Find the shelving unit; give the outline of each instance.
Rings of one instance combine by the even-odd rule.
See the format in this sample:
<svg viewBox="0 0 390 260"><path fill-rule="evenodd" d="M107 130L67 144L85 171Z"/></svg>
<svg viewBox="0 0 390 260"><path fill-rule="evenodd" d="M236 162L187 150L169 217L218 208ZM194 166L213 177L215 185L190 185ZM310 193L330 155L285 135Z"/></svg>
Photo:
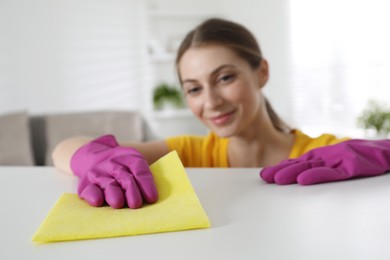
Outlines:
<svg viewBox="0 0 390 260"><path fill-rule="evenodd" d="M150 61L154 69L155 78L153 83L156 85L162 82L171 83L178 85L176 78L174 64L177 50L186 33L202 21L208 18L218 16L215 14L207 12L183 10L178 11L174 11L159 9L152 9L147 11L148 39ZM167 70L171 70L170 74ZM160 73L162 69L163 73Z"/></svg>
<svg viewBox="0 0 390 260"><path fill-rule="evenodd" d="M176 52L180 44L186 33L202 21L208 18L218 16L209 12L185 10L172 11L155 8L147 11L148 42L149 58L153 78L152 82L151 93L158 84L165 83L180 87L175 70L175 64ZM207 133L206 128L194 117L189 109L172 109L165 111L152 111L152 118L158 129L158 134L162 137L184 134L203 134Z"/></svg>
<svg viewBox="0 0 390 260"><path fill-rule="evenodd" d="M189 109L174 109L176 110L171 110L155 111L154 116L154 120L158 122L159 127L157 133L160 137L164 138L165 137L176 136L185 134L206 135L208 131L206 127L197 119L196 119L192 113Z"/></svg>
<svg viewBox="0 0 390 260"><path fill-rule="evenodd" d="M162 119L164 120L172 118L186 118L193 117L193 115L189 108L185 108L183 109L175 109L163 110L159 110L154 112L154 118L158 119Z"/></svg>

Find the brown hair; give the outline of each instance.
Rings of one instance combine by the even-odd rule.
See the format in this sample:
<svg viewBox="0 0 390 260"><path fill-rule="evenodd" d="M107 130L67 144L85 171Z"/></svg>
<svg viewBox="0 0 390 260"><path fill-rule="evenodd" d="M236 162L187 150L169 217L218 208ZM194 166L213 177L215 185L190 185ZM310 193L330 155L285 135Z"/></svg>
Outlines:
<svg viewBox="0 0 390 260"><path fill-rule="evenodd" d="M229 48L239 55L242 58L248 62L253 69L257 68L260 66L262 59L262 53L255 37L250 31L241 25L227 20L217 18L213 18L205 21L189 32L185 37L178 50L176 58L176 70L181 83L181 78L178 65L182 57L187 50L191 48L204 46L210 44L220 44ZM277 130L283 132L290 129L276 113L267 99L265 97L265 103L268 114L269 115L273 125Z"/></svg>

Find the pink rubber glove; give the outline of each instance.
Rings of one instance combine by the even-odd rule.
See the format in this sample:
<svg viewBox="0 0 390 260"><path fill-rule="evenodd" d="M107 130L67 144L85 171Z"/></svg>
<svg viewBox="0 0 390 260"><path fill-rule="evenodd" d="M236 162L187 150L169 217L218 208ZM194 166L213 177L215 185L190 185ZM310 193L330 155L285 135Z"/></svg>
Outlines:
<svg viewBox="0 0 390 260"><path fill-rule="evenodd" d="M140 153L133 148L119 146L113 135L105 135L94 140L86 144L76 151L71 160L71 168L75 175L79 177L78 190L78 196L86 201L91 205L96 207L104 205L105 200L112 208L123 208L127 202L128 208L138 208L142 206L144 200L148 203L153 203L157 201L158 197L157 191L152 174L146 161Z"/></svg>
<svg viewBox="0 0 390 260"><path fill-rule="evenodd" d="M317 148L310 151L298 158L286 160L275 166L265 167L260 173L260 177L265 181L269 183L286 184L298 183L302 185L309 185L319 183L345 180L357 177L366 177L380 175L390 170L390 140L361 140L355 139L342 142L334 145Z"/></svg>

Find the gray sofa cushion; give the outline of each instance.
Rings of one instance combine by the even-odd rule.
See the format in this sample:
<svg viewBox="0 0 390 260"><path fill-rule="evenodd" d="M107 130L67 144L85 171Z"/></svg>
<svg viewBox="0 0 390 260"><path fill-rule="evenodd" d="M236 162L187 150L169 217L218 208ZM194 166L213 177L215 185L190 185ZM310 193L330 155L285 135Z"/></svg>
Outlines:
<svg viewBox="0 0 390 260"><path fill-rule="evenodd" d="M114 134L119 142L136 141L141 141L144 139L143 122L142 117L138 112L130 111L113 111L115 112L106 111L104 112L89 112L69 114L48 115L44 117L46 138L46 154L45 165L52 165L51 154L54 148L60 141L73 136L89 136L94 138L106 134Z"/></svg>
<svg viewBox="0 0 390 260"><path fill-rule="evenodd" d="M34 165L34 162L32 152L32 148L30 138L29 121L28 116L26 112L15 112L10 114L0 115L0 165L18 165L27 166Z"/></svg>

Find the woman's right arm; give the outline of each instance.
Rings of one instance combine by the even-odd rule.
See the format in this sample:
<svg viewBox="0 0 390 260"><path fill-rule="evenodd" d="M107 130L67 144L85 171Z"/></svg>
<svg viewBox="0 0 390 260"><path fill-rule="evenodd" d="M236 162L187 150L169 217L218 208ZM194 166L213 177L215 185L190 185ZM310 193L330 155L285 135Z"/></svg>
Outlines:
<svg viewBox="0 0 390 260"><path fill-rule="evenodd" d="M52 155L52 159L55 167L59 170L72 175L72 171L70 167L70 161L74 153L82 146L88 143L93 140L93 138L87 137L77 136L79 137L72 137L64 140L57 144L53 151ZM156 141L135 143L119 144L122 146L127 146L132 147L138 150L145 158L149 164L151 164L169 152L169 148L164 140Z"/></svg>
<svg viewBox="0 0 390 260"><path fill-rule="evenodd" d="M64 140L57 144L52 153L52 157L53 163L56 168L61 171L69 174L73 174L71 169L70 166L70 161L72 156L80 147L89 142L92 141L92 138L78 136L80 137L72 137Z"/></svg>

